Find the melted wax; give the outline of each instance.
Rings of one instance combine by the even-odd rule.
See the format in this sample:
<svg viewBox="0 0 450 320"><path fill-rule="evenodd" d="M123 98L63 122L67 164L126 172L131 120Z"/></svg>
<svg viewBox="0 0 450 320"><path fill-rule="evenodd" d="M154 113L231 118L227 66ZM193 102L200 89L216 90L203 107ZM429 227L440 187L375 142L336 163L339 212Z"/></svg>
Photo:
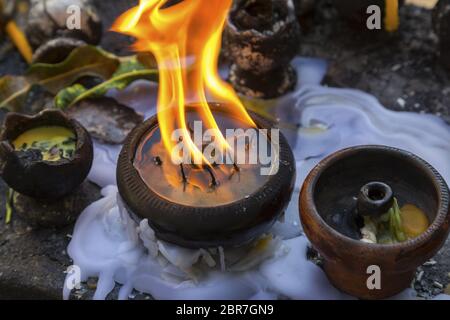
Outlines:
<svg viewBox="0 0 450 320"><path fill-rule="evenodd" d="M309 59L297 59L295 63L299 72L299 88L293 93L279 100L275 116L283 121L301 125L301 130L284 129L285 133L293 149L297 162L297 179L294 193L283 222L277 222L272 229L272 235L267 235L255 245L233 250L190 250L166 243L155 238L146 221L142 221L139 226L132 221L122 206L115 185L115 167L120 147L95 143L95 160L89 178L103 187L103 198L87 207L77 221L68 249L68 253L81 270L81 279L85 281L89 277L99 277L94 299L104 299L114 287L116 282L122 284L119 294L119 299L126 299L133 289L151 294L155 299L275 299L281 297L296 299L347 299L352 298L335 289L328 281L322 270L306 258L308 240L302 235L298 214L298 198L301 185L308 172L323 158L333 152L346 147L364 144L382 144L404 149L415 153L429 162L450 182L450 126L436 116L386 110L373 96L356 90L327 88L318 85L326 70L324 61ZM114 97L148 116L155 112L156 86L145 82L139 82L122 92L113 92ZM413 289L408 289L394 298L401 299L414 299L416 295ZM70 291L65 285L64 298L68 298ZM450 296L440 295L436 299L446 299ZM150 102L153 108L148 108Z"/></svg>

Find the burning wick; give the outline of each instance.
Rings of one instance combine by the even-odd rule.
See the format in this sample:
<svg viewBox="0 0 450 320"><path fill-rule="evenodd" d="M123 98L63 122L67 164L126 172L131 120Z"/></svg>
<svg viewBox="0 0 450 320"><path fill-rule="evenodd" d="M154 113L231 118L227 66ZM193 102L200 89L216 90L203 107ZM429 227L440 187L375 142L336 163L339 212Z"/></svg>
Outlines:
<svg viewBox="0 0 450 320"><path fill-rule="evenodd" d="M144 181L152 188L162 189L149 180L156 180L159 185L169 182L167 189L182 187L183 191L194 192L198 190L209 192L216 190L218 186L229 186L219 195L229 202L239 195L234 192L251 192L266 179L255 178L261 165L254 161L241 166L236 159L256 159L251 153L256 151L250 147L253 141L247 142L244 150L234 150L235 139L226 138L224 133L230 129L259 130L230 85L221 79L217 68L223 29L233 0L210 0L206 6L203 0L186 0L168 5L166 0L141 0L139 6L131 9L122 15L113 26L113 30L138 38L134 48L138 51L150 51L157 60L160 76L157 109L158 129L144 136L136 152L135 165ZM238 179L245 176L250 187L237 188L233 185L236 171ZM210 107L210 100L220 104L221 125ZM269 137L258 138L261 145L273 153L278 149L272 147ZM201 136L209 137L208 143L198 143L195 133L200 131ZM196 131L196 124L200 123L201 129ZM154 164L162 170L154 171ZM155 136L159 136L159 141L155 140ZM243 175L244 167L247 173Z"/></svg>
<svg viewBox="0 0 450 320"><path fill-rule="evenodd" d="M134 48L138 51L149 51L153 53L158 63L160 75L157 111L158 121L161 132L161 138L165 148L171 152L176 146L171 138L175 130L180 129L185 143L194 159L202 159L205 165L212 166L192 140L186 120L186 105L193 102L201 105L196 110L204 125L209 129L214 129L218 130L218 126L207 101L215 101L224 103L230 113L235 115L251 128L256 126L230 85L223 81L220 77L217 70L218 58L221 45L221 35L227 16L232 4L232 0L210 0L206 6L204 1L198 0L187 0L176 3L171 6L166 6L166 0L141 0L139 6L131 9L122 15L113 26L114 31L120 32L137 38ZM222 134L218 134L216 138L218 143L226 149L230 147ZM188 66L188 61L193 59L192 63Z"/></svg>
<svg viewBox="0 0 450 320"><path fill-rule="evenodd" d="M161 166L162 164L162 162L159 156L157 156L154 158L154 162L157 166Z"/></svg>
<svg viewBox="0 0 450 320"><path fill-rule="evenodd" d="M229 131L225 136L230 149L223 150L214 137L206 142L200 138L208 137L204 129L199 130L197 125L188 125L192 130L191 136L197 147L203 153L202 157L207 159L209 164L202 161L198 162L190 158L191 152L186 148L184 136L176 139L181 147L171 151L167 150L161 140L161 129L157 123L142 136L136 146L133 164L143 182L152 190L162 197L177 203L183 203L188 205L205 206L214 204L219 205L233 202L245 195L251 194L267 182L270 175L278 173L278 164L274 144L267 134L256 134L261 131L250 128L239 120L222 111L225 107L221 105L215 106L213 110L220 132L225 132L227 128L239 128L233 136ZM187 119L195 123L199 115L195 107L190 106L186 115ZM174 153L176 158L186 159L178 163L173 162ZM268 170L268 174L264 175L264 169ZM179 156L178 151L186 154Z"/></svg>
<svg viewBox="0 0 450 320"><path fill-rule="evenodd" d="M156 117L151 118L134 129L125 142L118 160L117 179L119 192L135 220L149 219L159 239L189 247L202 248L232 246L246 243L268 231L285 209L292 193L295 180L295 163L293 155L287 142L277 129L271 129L271 124L257 116L250 117L231 86L221 79L217 68L223 29L233 0L186 0L168 5L166 0L141 0L139 5L122 15L114 25L114 30L136 37L136 50L153 52L159 68L159 87ZM154 163L155 156L162 161Z"/></svg>

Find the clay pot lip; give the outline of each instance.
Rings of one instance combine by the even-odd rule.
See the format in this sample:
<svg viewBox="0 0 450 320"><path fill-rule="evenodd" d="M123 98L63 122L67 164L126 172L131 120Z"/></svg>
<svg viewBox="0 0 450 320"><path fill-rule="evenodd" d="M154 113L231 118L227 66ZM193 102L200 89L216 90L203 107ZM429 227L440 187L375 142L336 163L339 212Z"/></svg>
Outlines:
<svg viewBox="0 0 450 320"><path fill-rule="evenodd" d="M340 150L328 156L312 169L308 175L302 187L299 206L301 215L303 210L307 210L309 215L313 218L318 225L321 231L340 242L343 243L345 250L357 249L359 253L366 248L384 254L387 252L398 252L398 250L413 249L422 246L434 238L435 233L445 226L446 222L450 219L449 198L449 190L447 184L439 173L427 162L413 153L397 148L381 145L361 145ZM314 201L314 192L317 182L324 171L332 165L345 158L350 157L358 153L368 151L382 152L402 156L406 160L422 169L433 181L439 198L438 209L435 219L425 232L419 236L401 243L393 244L377 244L367 243L345 236L327 224L323 218L319 214ZM309 203L309 209L302 207L301 203Z"/></svg>
<svg viewBox="0 0 450 320"><path fill-rule="evenodd" d="M75 152L72 158L68 159L62 159L54 161L41 160L37 161L33 161L33 165L38 165L52 167L73 163L76 159L80 157L79 151L81 150L87 139L89 139L88 135L82 126L74 119L69 118L65 113L59 110L46 109L34 115L26 115L12 112L7 114L3 126L0 136L0 143L8 143L12 148L12 152L16 152L12 144L13 140L17 138L21 134L31 129L43 126L53 126L53 125L65 127L73 131L76 137L76 145ZM17 121L27 125L19 128L15 125ZM89 157L93 159L93 154Z"/></svg>
<svg viewBox="0 0 450 320"><path fill-rule="evenodd" d="M282 34L294 23L298 23L295 14L295 7L292 0L284 0L288 7L286 18L282 20L285 24L280 29L275 31L273 30L266 30L262 32L255 29L244 29L242 30L238 28L233 19L233 14L241 8L236 4L233 6L227 19L227 27L235 34L240 34L245 35L251 37L255 36L264 38L269 37L275 37L280 34Z"/></svg>
<svg viewBox="0 0 450 320"><path fill-rule="evenodd" d="M70 54L73 50L80 47L87 46L86 42L80 39L67 37L68 36L63 36L50 39L39 46L34 52L32 58L32 63L53 64L58 64L64 61ZM49 61L48 55L56 52L57 51L66 50L67 48L71 48L70 51L67 51L65 56L60 56L58 61Z"/></svg>

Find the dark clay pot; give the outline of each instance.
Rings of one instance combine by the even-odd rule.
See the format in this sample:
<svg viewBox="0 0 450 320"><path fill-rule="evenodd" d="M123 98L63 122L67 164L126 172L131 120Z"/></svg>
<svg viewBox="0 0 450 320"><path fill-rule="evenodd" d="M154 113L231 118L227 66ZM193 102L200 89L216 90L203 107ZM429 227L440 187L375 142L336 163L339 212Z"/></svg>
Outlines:
<svg viewBox="0 0 450 320"><path fill-rule="evenodd" d="M433 26L436 33L438 35L440 48L440 59L444 66L450 70L450 0L440 0L435 8L433 12Z"/></svg>
<svg viewBox="0 0 450 320"><path fill-rule="evenodd" d="M146 186L133 164L136 150L143 136L159 125L156 116L137 127L130 133L119 156L117 171L117 181L119 192L130 214L138 223L143 219L148 219L149 224L160 239L186 247L196 248L223 247L237 246L245 244L269 230L275 221L282 215L290 200L294 186L296 173L295 160L286 139L280 134L279 154L280 160L278 173L269 177L267 183L263 185L254 193L229 204L212 207L197 207L177 204L162 197ZM260 128L271 128L270 123L253 114L249 114ZM221 110L220 105L210 104L213 111Z"/></svg>
<svg viewBox="0 0 450 320"><path fill-rule="evenodd" d="M0 138L0 173L5 182L14 190L27 196L43 200L55 200L70 193L84 181L91 167L93 159L93 148L91 138L85 129L76 121L67 117L64 113L58 110L45 110L34 116L28 116L16 113L9 113L6 118ZM44 161L33 156L30 151L16 151L11 143L21 134L26 131L41 126L62 126L73 130L76 136L76 147L73 156L69 159L62 159L55 161Z"/></svg>
<svg viewBox="0 0 450 320"><path fill-rule="evenodd" d="M230 73L230 80L237 92L250 97L268 99L278 97L293 89L297 80L296 72L290 67L290 62L296 55L300 37L300 28L296 18L295 11L292 0L273 1L273 10L279 13L273 22L267 26L262 24L263 18L257 19L253 17L258 13L258 9L248 9L250 1L238 1L231 11L224 33L225 51L233 63Z"/></svg>
<svg viewBox="0 0 450 320"><path fill-rule="evenodd" d="M300 199L300 215L304 230L312 244L324 258L324 269L331 283L341 290L356 297L366 299L378 299L390 297L409 287L417 267L435 255L445 242L449 232L450 216L448 187L443 179L431 165L411 153L386 146L359 146L336 152L322 161L310 172L302 188ZM413 203L426 213L431 224L427 230L418 237L398 244L371 244L360 241L347 230L352 226L333 225L333 221L337 221L336 215L341 215L341 221L346 221L346 216L352 210L340 210L345 207L350 208L355 204L354 196L358 195L360 188L370 181L378 181L390 186L400 204ZM381 275L381 289L368 290L367 281L370 275L367 270L372 265L380 266Z"/></svg>

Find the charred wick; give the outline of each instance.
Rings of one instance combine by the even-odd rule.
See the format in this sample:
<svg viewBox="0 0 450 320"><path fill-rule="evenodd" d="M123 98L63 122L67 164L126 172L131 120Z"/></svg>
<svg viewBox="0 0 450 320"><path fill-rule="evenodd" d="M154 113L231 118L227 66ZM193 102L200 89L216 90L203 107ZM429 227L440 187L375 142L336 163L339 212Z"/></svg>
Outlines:
<svg viewBox="0 0 450 320"><path fill-rule="evenodd" d="M159 156L155 156L157 157L154 157L153 162L154 160L155 165L160 166L163 164L163 163L160 157Z"/></svg>

